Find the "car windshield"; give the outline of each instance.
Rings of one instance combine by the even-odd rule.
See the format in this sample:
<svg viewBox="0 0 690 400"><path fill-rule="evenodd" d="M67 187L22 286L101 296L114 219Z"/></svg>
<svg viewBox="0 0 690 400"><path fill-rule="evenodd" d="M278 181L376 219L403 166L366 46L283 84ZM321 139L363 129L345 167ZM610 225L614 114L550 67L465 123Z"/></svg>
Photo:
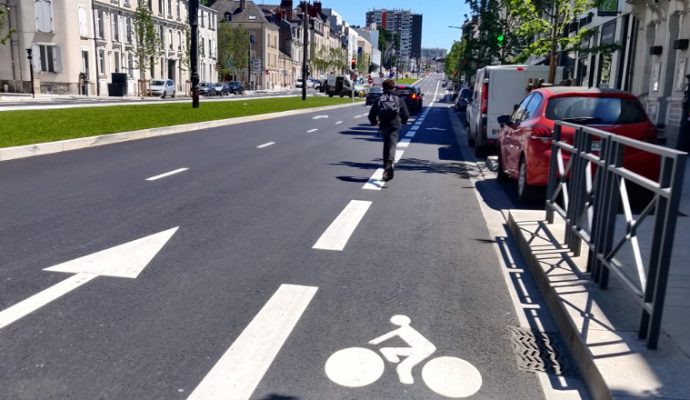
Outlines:
<svg viewBox="0 0 690 400"><path fill-rule="evenodd" d="M602 124L626 124L639 123L644 121L648 118L637 100L627 98L605 97L567 96L569 97L557 97L550 100L546 109L546 118L553 120L568 120L572 122L585 124L589 123Z"/></svg>
<svg viewBox="0 0 690 400"><path fill-rule="evenodd" d="M166 81L160 80L153 80L151 83L152 86L164 86L165 82Z"/></svg>
<svg viewBox="0 0 690 400"><path fill-rule="evenodd" d="M369 89L369 93L382 93L382 88L378 87L373 87Z"/></svg>
<svg viewBox="0 0 690 400"><path fill-rule="evenodd" d="M399 87L393 92L397 95L408 95L412 93L413 91L413 89L408 87Z"/></svg>

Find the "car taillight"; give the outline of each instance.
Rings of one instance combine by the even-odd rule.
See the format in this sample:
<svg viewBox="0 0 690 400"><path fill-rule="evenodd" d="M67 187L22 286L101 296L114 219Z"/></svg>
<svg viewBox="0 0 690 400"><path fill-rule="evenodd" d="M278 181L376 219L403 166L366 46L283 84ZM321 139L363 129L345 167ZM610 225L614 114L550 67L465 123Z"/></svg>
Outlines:
<svg viewBox="0 0 690 400"><path fill-rule="evenodd" d="M487 113L488 109L488 91L489 87L488 82L484 82L482 91L481 100L481 113Z"/></svg>
<svg viewBox="0 0 690 400"><path fill-rule="evenodd" d="M542 125L536 125L528 129L527 133L530 139L538 139L544 142L549 142L552 138L553 134L552 130Z"/></svg>
<svg viewBox="0 0 690 400"><path fill-rule="evenodd" d="M417 97L417 95L413 93L412 95L411 93L411 99L415 100Z"/></svg>

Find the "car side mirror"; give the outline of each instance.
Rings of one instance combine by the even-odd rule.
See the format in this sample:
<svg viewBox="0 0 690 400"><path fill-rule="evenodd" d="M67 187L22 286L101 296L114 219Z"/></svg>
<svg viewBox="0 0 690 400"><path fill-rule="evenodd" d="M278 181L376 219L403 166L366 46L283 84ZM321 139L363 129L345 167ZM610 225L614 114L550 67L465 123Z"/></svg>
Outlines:
<svg viewBox="0 0 690 400"><path fill-rule="evenodd" d="M497 121L501 127L502 128L505 126L510 126L510 116L508 115L502 115L497 118Z"/></svg>

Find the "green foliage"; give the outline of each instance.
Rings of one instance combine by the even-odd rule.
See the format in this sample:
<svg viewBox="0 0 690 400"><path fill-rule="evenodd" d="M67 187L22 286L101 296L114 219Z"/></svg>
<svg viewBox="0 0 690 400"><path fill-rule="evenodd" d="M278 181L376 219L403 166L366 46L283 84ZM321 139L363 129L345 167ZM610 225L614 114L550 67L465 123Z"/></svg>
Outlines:
<svg viewBox="0 0 690 400"><path fill-rule="evenodd" d="M15 31L15 29L13 28L9 30L5 31L5 27L8 23L9 16L5 8L0 8L0 45L5 45Z"/></svg>
<svg viewBox="0 0 690 400"><path fill-rule="evenodd" d="M390 32L386 30L381 27L378 28L379 36L379 40L378 47L382 54L382 63L385 68L389 68L396 64L397 56L394 54L399 51L400 45L400 36L394 32Z"/></svg>
<svg viewBox="0 0 690 400"><path fill-rule="evenodd" d="M146 0L139 0L137 10L134 16L134 31L136 39L136 45L134 49L135 60L135 67L140 71L140 81L145 80L146 74L146 70L152 67L157 61L161 43L156 27L153 21L152 13Z"/></svg>
<svg viewBox="0 0 690 400"><path fill-rule="evenodd" d="M370 60L370 55L366 53L362 53L361 58L360 56L357 60L356 70L361 74L365 74L369 72Z"/></svg>
<svg viewBox="0 0 690 400"><path fill-rule="evenodd" d="M107 107L91 107L64 109L7 111L3 113L3 122L0 126L0 147L6 147L47 142L121 132L246 116L348 103L352 102L349 98L309 96L306 102L297 97L211 102L202 102L202 106L197 109L190 108L188 102L142 104Z"/></svg>
<svg viewBox="0 0 690 400"><path fill-rule="evenodd" d="M237 25L226 22L223 22L218 25L218 44L217 67L219 75L225 80L230 80L231 76L239 74L247 69L249 61L248 57L249 41L249 35L247 29L241 25Z"/></svg>

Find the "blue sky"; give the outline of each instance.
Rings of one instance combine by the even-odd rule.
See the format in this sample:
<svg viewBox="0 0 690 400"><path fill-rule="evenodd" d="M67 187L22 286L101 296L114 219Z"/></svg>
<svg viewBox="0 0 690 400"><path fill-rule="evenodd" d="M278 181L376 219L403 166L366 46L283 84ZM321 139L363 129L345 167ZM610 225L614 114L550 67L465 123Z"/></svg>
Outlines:
<svg viewBox="0 0 690 400"><path fill-rule="evenodd" d="M449 25L458 26L464 22L464 14L469 14L469 8L464 0L353 0L322 0L322 7L335 9L350 25L364 25L366 11L373 9L408 9L423 15L422 48L436 47L449 49L454 40L459 40L460 30L448 28ZM294 0L295 5L300 1Z"/></svg>

